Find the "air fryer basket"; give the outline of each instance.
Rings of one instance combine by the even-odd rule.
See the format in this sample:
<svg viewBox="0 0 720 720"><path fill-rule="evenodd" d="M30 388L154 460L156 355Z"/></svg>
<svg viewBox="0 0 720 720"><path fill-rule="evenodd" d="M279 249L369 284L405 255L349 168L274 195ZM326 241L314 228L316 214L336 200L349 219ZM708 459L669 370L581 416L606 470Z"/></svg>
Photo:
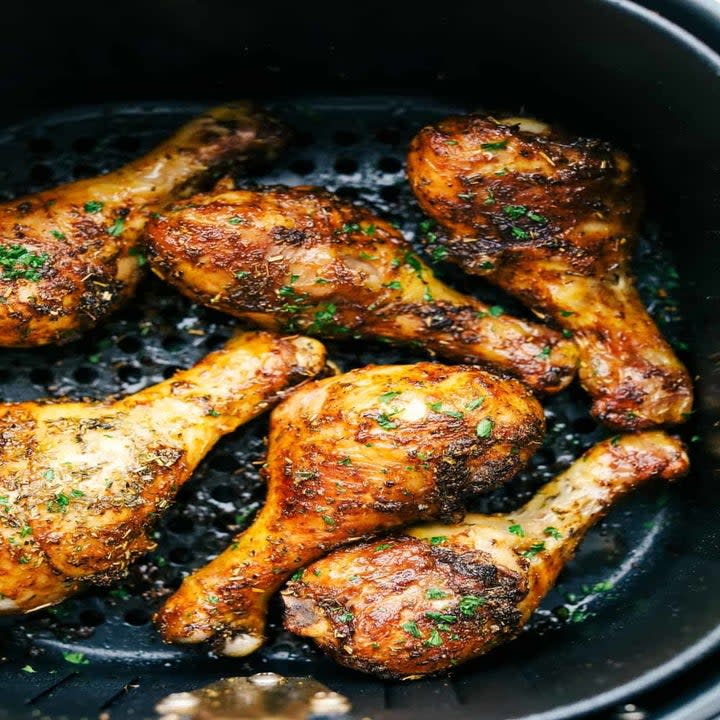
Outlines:
<svg viewBox="0 0 720 720"><path fill-rule="evenodd" d="M649 27L647 16L612 14L604 2L577 2L566 7L558 30L534 4L518 2L515 10L489 10L473 20L461 7L448 12L435 35L416 23L405 2L374 18L372 3L361 11L374 34L363 36L356 18L348 28L320 2L310 27L291 15L257 8L243 18L228 3L210 3L220 16L244 21L236 44L202 45L182 88L171 63L180 57L175 47L161 61L146 33L195 10L198 33L214 19L192 3L153 4L157 17L132 2L123 4L118 22L147 30L131 41L108 29L109 54L126 60L138 84L116 69L112 88L92 82L96 67L83 68L87 88L68 84L66 97L36 73L49 51L36 37L34 60L16 71L48 92L32 98L33 112L9 105L3 116L23 119L0 133L0 195L3 199L111 169L149 148L188 117L222 98L260 95L269 87L295 96L267 103L297 131L294 144L277 164L252 177L251 182L324 185L393 219L421 250L422 218L403 178L406 142L422 124L452 112L500 104L518 111L526 102L532 111L623 143L640 162L651 205L636 259L643 294L658 322L699 377L699 411L682 433L692 446L693 476L673 488L650 487L629 499L592 533L521 639L441 679L408 684L382 682L342 669L280 628L278 607L273 607L270 642L247 660L215 659L205 649L163 646L148 619L185 574L225 546L231 534L249 523L263 496L256 463L263 455L266 416L219 443L155 529L159 548L134 566L127 581L83 595L25 620L0 620L0 717L90 718L107 711L114 718L152 718L154 703L168 693L201 686L221 677L269 669L289 675L312 675L351 698L356 717L423 718L439 710L450 717L517 717L543 713L564 716L629 698L709 651L720 638L719 494L713 475L713 418L719 390L712 382L718 304L713 275L720 252L706 240L719 223L717 166L720 107L717 84L703 89L702 108L717 121L691 114L704 67L678 40ZM191 303L149 277L134 300L108 323L69 347L1 352L0 398L7 400L67 396L96 398L134 391L196 361L230 334L235 321ZM493 495L477 500L479 510L511 509L606 432L588 418L585 395L574 388L547 403L549 436L527 473ZM618 50L616 91L598 82L610 60L591 54L609 38L632 38L636 43L656 41L679 78L668 74L640 98L631 92L646 85L629 45ZM421 351L366 344L330 344L330 354L344 370L372 362L406 362L426 357ZM591 26L586 47L567 49L587 66L559 71L557 48L536 33ZM501 36L507 40L509 23L522 23L524 42L546 51L535 58L538 76L529 77L522 63L531 50L524 45L514 57L492 56ZM441 264L436 269L451 283L519 313L524 311L509 299ZM484 28L482 60L469 60L460 40L469 40L469 22ZM77 55L60 50L66 64L55 61L55 83L67 82ZM108 59L91 34L84 52L106 70ZM202 103L137 101L172 94L204 99ZM223 52L226 64L212 75L222 88L207 89L207 71ZM51 26L78 39L79 30L59 15ZM322 67L318 45L334 48L333 65ZM377 67L386 53L384 69L365 76L357 69ZM15 83L8 91L23 99L28 87ZM298 97L300 84L324 93ZM645 703L659 705L674 695L666 693ZM151 59L142 78L135 62ZM95 24L92 14L79 23ZM382 46L393 35L395 46Z"/></svg>

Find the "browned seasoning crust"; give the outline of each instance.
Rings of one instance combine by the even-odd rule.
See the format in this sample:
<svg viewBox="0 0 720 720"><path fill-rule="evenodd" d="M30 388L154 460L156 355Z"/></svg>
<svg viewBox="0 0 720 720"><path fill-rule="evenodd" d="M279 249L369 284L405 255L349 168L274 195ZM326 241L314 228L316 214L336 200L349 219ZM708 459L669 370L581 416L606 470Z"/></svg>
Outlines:
<svg viewBox="0 0 720 720"><path fill-rule="evenodd" d="M605 424L629 430L683 422L692 406L692 387L689 375L649 317L634 287L629 261L642 205L640 187L628 156L604 141L572 137L560 129L529 118L496 119L484 114L449 118L421 130L412 141L408 157L408 179L423 209L448 232L437 239L449 250L449 258L471 274L483 275L567 331L580 349L579 378L593 400L592 413Z"/></svg>
<svg viewBox="0 0 720 720"><path fill-rule="evenodd" d="M83 331L95 326L131 296L141 275L142 254L136 244L141 229L157 204L198 189L200 182L234 164L255 157L272 157L283 144L283 132L276 121L249 103L235 103L210 110L182 127L175 135L148 154L110 174L75 182L5 203L0 206L0 347L24 347L70 341Z"/></svg>
<svg viewBox="0 0 720 720"><path fill-rule="evenodd" d="M463 499L467 494L489 490L514 475L540 445L544 429L543 409L522 384L472 367L421 363L410 366L371 366L307 384L272 412L266 468L268 489L267 501L255 520L219 557L187 578L155 618L165 640L190 643L216 638L225 654L245 655L262 644L267 601L291 573L339 545L423 518L461 519Z"/></svg>
<svg viewBox="0 0 720 720"><path fill-rule="evenodd" d="M265 332L241 333L193 367L165 381L117 401L5 404L0 419L0 612L27 612L62 600L88 581L106 583L123 575L130 561L155 546L145 532L219 438L261 413L280 397L282 389L320 373L325 363L325 350L316 340L301 337L281 338Z"/></svg>
<svg viewBox="0 0 720 720"><path fill-rule="evenodd" d="M363 208L350 204L319 188L270 188L197 195L168 207L145 227L149 258L153 271L197 302L269 328L280 328L323 337L351 338L374 337L414 343L452 360L492 365L520 378L538 392L557 392L568 384L576 371L577 351L573 343L547 327L492 312L489 307L442 284L416 255L397 229Z"/></svg>
<svg viewBox="0 0 720 720"><path fill-rule="evenodd" d="M286 610L285 625L289 630L312 639L342 665L388 678L410 679L447 670L480 655L516 636L549 589L589 528L623 494L651 478L673 479L686 473L689 461L680 442L660 432L647 432L601 442L545 487L525 506L513 514L486 516L470 513L460 525L420 524L400 534L376 539L334 551L305 569L301 576L288 584L282 595Z"/></svg>

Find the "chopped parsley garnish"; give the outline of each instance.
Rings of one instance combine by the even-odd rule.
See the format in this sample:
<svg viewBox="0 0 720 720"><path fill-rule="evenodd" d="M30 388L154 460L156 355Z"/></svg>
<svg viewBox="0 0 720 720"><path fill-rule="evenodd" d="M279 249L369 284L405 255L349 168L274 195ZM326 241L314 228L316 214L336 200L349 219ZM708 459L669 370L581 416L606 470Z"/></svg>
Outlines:
<svg viewBox="0 0 720 720"><path fill-rule="evenodd" d="M71 493L71 496L76 498L80 498L85 496L84 492L78 489L72 489L70 495Z"/></svg>
<svg viewBox="0 0 720 720"><path fill-rule="evenodd" d="M437 402L433 403L429 403L428 406L432 411L449 417L457 419L461 419L464 417L464 413L456 410L443 408L442 402Z"/></svg>
<svg viewBox="0 0 720 720"><path fill-rule="evenodd" d="M321 515L321 517L324 523L329 526L335 526L335 521L331 516L325 515Z"/></svg>
<svg viewBox="0 0 720 720"><path fill-rule="evenodd" d="M425 642L426 645L431 646L441 646L443 643L442 637L440 635L437 629L432 629L429 638Z"/></svg>
<svg viewBox="0 0 720 720"><path fill-rule="evenodd" d="M329 283L330 281L326 279L321 277L317 277L315 280L315 284L324 285Z"/></svg>
<svg viewBox="0 0 720 720"><path fill-rule="evenodd" d="M250 275L250 271L239 271L235 273L235 277L240 280L241 280Z"/></svg>
<svg viewBox="0 0 720 720"><path fill-rule="evenodd" d="M444 592L436 588L429 588L426 592L426 597L429 599L441 599L446 597L448 595Z"/></svg>
<svg viewBox="0 0 720 720"><path fill-rule="evenodd" d="M559 312L562 317L569 317L575 314L576 313L572 311L563 310Z"/></svg>
<svg viewBox="0 0 720 720"><path fill-rule="evenodd" d="M390 417L387 413L380 413L375 419L378 424L381 427L386 430L390 430L398 428L398 424L390 419L391 415Z"/></svg>
<svg viewBox="0 0 720 720"><path fill-rule="evenodd" d="M564 337L569 339L573 337L573 334L571 330L567 329L563 329L562 332L562 334Z"/></svg>
<svg viewBox="0 0 720 720"><path fill-rule="evenodd" d="M422 265L420 260L417 256L410 252L406 252L404 258L404 262L412 268L420 279L422 276Z"/></svg>
<svg viewBox="0 0 720 720"><path fill-rule="evenodd" d="M432 546L436 546L444 543L448 540L447 536L432 536L430 539L430 543Z"/></svg>
<svg viewBox="0 0 720 720"><path fill-rule="evenodd" d="M62 654L66 661L72 664L81 665L85 665L91 662L86 658L84 653L80 652L67 652Z"/></svg>
<svg viewBox="0 0 720 720"><path fill-rule="evenodd" d="M466 616L470 617L474 615L479 607L487 603L487 599L481 596L467 595L469 596L463 596L460 601L458 606L461 613Z"/></svg>
<svg viewBox="0 0 720 720"><path fill-rule="evenodd" d="M302 579L304 573L304 569L302 568L293 573L293 574L290 579L293 581L298 581Z"/></svg>
<svg viewBox="0 0 720 720"><path fill-rule="evenodd" d="M471 193L460 193L456 196L460 199L468 200L472 200L475 196Z"/></svg>
<svg viewBox="0 0 720 720"><path fill-rule="evenodd" d="M118 237L123 231L125 227L126 220L124 216L118 216L114 222L108 229L108 234L114 237Z"/></svg>
<svg viewBox="0 0 720 720"><path fill-rule="evenodd" d="M521 228L516 226L512 226L511 231L513 236L519 239L526 239L529 237L529 233L525 230Z"/></svg>
<svg viewBox="0 0 720 720"><path fill-rule="evenodd" d="M508 140L506 139L501 141L482 143L480 147L484 150L498 150L505 149L507 146Z"/></svg>
<svg viewBox="0 0 720 720"><path fill-rule="evenodd" d="M22 672L30 673L34 673L37 671L30 665L26 665L21 668Z"/></svg>
<svg viewBox="0 0 720 720"><path fill-rule="evenodd" d="M412 621L401 624L401 628L406 632L413 637L417 638L421 638L423 637L418 628L416 623Z"/></svg>
<svg viewBox="0 0 720 720"><path fill-rule="evenodd" d="M130 248L128 252L130 256L136 257L139 267L146 265L147 259L140 247L135 246L135 247Z"/></svg>
<svg viewBox="0 0 720 720"><path fill-rule="evenodd" d="M368 236L374 236L376 231L376 227L373 223L362 228L361 229L364 234Z"/></svg>
<svg viewBox="0 0 720 720"><path fill-rule="evenodd" d="M28 524L21 529L19 534L21 538L27 537L28 536L32 534L32 529Z"/></svg>
<svg viewBox="0 0 720 720"><path fill-rule="evenodd" d="M503 207L503 212L509 217L513 219L517 219L521 217L526 215L528 211L526 206L518 205L507 205Z"/></svg>
<svg viewBox="0 0 720 720"><path fill-rule="evenodd" d="M547 536L557 540L561 539L564 536L554 527L550 526L545 528L543 532Z"/></svg>
<svg viewBox="0 0 720 720"><path fill-rule="evenodd" d="M228 219L228 223L233 225L237 225L243 223L243 218L242 218L238 216L233 216Z"/></svg>
<svg viewBox="0 0 720 720"><path fill-rule="evenodd" d="M221 415L221 413L216 410L215 408L211 409L206 413L208 416L217 417Z"/></svg>
<svg viewBox="0 0 720 720"><path fill-rule="evenodd" d="M7 506L10 504L8 496L0 496L0 505Z"/></svg>
<svg viewBox="0 0 720 720"><path fill-rule="evenodd" d="M391 547L391 544L387 543L385 543L375 546L374 551L375 552L380 552L385 550Z"/></svg>
<svg viewBox="0 0 720 720"><path fill-rule="evenodd" d="M50 233L53 237L59 240L64 240L66 239L66 235L60 231L56 230L51 230Z"/></svg>
<svg viewBox="0 0 720 720"><path fill-rule="evenodd" d="M346 457L339 461L338 462L339 465L348 466L352 465L352 461L350 457Z"/></svg>
<svg viewBox="0 0 720 720"><path fill-rule="evenodd" d="M614 435L610 440L611 447L612 446L617 446L621 440L621 436L619 435Z"/></svg>
<svg viewBox="0 0 720 720"><path fill-rule="evenodd" d="M445 623L449 623L449 624L457 622L457 616L450 614L446 614L438 612L429 611L425 613L426 617L433 620L437 622Z"/></svg>
<svg viewBox="0 0 720 720"><path fill-rule="evenodd" d="M58 493L53 500L49 501L47 505L47 510L50 512L64 512L70 503L71 502L69 497L63 493Z"/></svg>
<svg viewBox="0 0 720 720"><path fill-rule="evenodd" d="M400 282L396 280L386 283L382 286L395 290L401 290L402 286Z"/></svg>
<svg viewBox="0 0 720 720"><path fill-rule="evenodd" d="M485 270L489 270L493 269L495 266L494 262L488 261L484 261L480 266L481 269Z"/></svg>
<svg viewBox="0 0 720 720"><path fill-rule="evenodd" d="M438 262L443 260L447 257L448 251L443 247L439 246L432 249L431 257L434 262Z"/></svg>
<svg viewBox="0 0 720 720"><path fill-rule="evenodd" d="M537 354L536 358L542 359L546 359L550 357L551 351L551 347L549 346L545 346L541 352Z"/></svg>
<svg viewBox="0 0 720 720"><path fill-rule="evenodd" d="M524 537L525 535L524 528L523 530L522 526L516 523L512 523L508 528L508 532L515 535L519 537Z"/></svg>
<svg viewBox="0 0 720 720"><path fill-rule="evenodd" d="M484 395L483 397L476 398L468 402L465 406L468 411L471 411L476 409L482 405L485 399Z"/></svg>
<svg viewBox="0 0 720 720"><path fill-rule="evenodd" d="M362 230L359 224L355 223L347 223L342 226L340 233L346 233L359 232Z"/></svg>
<svg viewBox="0 0 720 720"><path fill-rule="evenodd" d="M495 202L495 197L493 193L492 189L488 189L486 195L486 199L485 199L483 204L487 205L494 204Z"/></svg>
<svg viewBox="0 0 720 720"><path fill-rule="evenodd" d="M212 604L216 604L219 603L219 597L215 595L208 595L207 597L207 601Z"/></svg>
<svg viewBox="0 0 720 720"><path fill-rule="evenodd" d="M545 549L545 545L544 541L537 541L526 550L521 553L524 557L529 558L533 557Z"/></svg>
<svg viewBox="0 0 720 720"><path fill-rule="evenodd" d="M533 211L527 211L527 217L531 220L535 222L544 223L548 220L543 216Z"/></svg>
<svg viewBox="0 0 720 720"><path fill-rule="evenodd" d="M43 267L49 258L49 255L45 253L39 255L32 252L20 245L14 244L9 246L0 246L0 266L3 270L2 279L22 279L36 281L40 279L41 275L39 269Z"/></svg>
<svg viewBox="0 0 720 720"><path fill-rule="evenodd" d="M351 612L345 612L338 617L339 622L349 622L353 620L354 616Z"/></svg>
<svg viewBox="0 0 720 720"><path fill-rule="evenodd" d="M55 475L55 473L53 469L47 469L47 470L43 472L43 478L50 481L54 479Z"/></svg>
<svg viewBox="0 0 720 720"><path fill-rule="evenodd" d="M401 392L395 391L389 391L379 396L379 401L382 403L387 403L401 394Z"/></svg>
<svg viewBox="0 0 720 720"><path fill-rule="evenodd" d="M489 308L489 313L494 317L499 317L503 315L504 313L504 308L498 305L494 305Z"/></svg>
<svg viewBox="0 0 720 720"><path fill-rule="evenodd" d="M491 437L495 422L487 417L479 422L476 428L476 433L478 437L485 439Z"/></svg>
<svg viewBox="0 0 720 720"><path fill-rule="evenodd" d="M360 253L359 257L361 260L368 261L377 260L379 256L375 256L368 254L368 253L364 251Z"/></svg>
<svg viewBox="0 0 720 720"><path fill-rule="evenodd" d="M85 212L93 214L100 212L104 206L104 202L93 200L84 203L84 208Z"/></svg>

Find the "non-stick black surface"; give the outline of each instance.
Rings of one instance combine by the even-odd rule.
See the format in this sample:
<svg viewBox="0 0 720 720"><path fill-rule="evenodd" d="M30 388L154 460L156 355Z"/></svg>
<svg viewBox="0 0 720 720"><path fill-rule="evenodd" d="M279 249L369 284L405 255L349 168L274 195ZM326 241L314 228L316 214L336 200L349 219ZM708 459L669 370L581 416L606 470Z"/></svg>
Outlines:
<svg viewBox="0 0 720 720"><path fill-rule="evenodd" d="M700 527L691 516L706 499L695 476L672 488L652 487L635 495L590 533L579 553L519 640L459 670L443 683L384 684L339 668L304 643L282 631L275 606L268 645L246 661L214 658L205 648L183 648L161 644L149 616L187 573L221 550L237 530L247 526L263 498L257 465L263 454L267 417L263 417L218 444L154 530L159 548L134 566L127 580L106 590L94 590L24 619L0 619L1 680L0 717L94 717L105 708L115 717L153 717L153 703L167 693L205 684L221 676L265 669L295 675L313 675L350 695L358 716L395 717L428 702L450 714L481 711L487 719L541 712L607 692L670 660L714 628L720 617L691 541ZM236 322L193 304L149 277L136 298L107 324L69 346L0 353L0 399L8 401L46 397L97 398L133 392L195 362L229 336ZM265 174L237 182L317 184L368 205L397 223L418 246L428 230L403 178L404 152L409 138L424 123L464 108L423 101L370 98L366 100L313 99L275 104L276 111L297 131L293 147ZM46 117L0 132L0 198L4 200L56 184L105 172L149 149L202 107L160 103L83 109ZM526 473L493 495L477 499L476 508L490 512L513 509L606 432L589 419L585 395L575 386L547 403L548 439ZM688 351L677 297L680 281L659 228L648 222L638 250L636 265L646 303L682 356ZM408 362L426 357L421 351L364 344L330 344L330 356L343 369L374 363ZM447 281L518 314L524 312L515 302L442 264L435 267Z"/></svg>

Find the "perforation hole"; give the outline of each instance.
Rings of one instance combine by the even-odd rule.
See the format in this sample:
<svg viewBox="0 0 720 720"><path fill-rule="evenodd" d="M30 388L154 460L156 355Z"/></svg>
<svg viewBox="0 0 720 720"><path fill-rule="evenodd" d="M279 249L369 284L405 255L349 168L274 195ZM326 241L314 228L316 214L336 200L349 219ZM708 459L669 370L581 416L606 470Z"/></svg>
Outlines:
<svg viewBox="0 0 720 720"><path fill-rule="evenodd" d="M167 524L167 528L172 532L178 534L183 534L192 532L195 526L193 519L185 515L181 515L172 518Z"/></svg>
<svg viewBox="0 0 720 720"><path fill-rule="evenodd" d="M105 616L101 611L90 608L82 611L79 615L80 622L84 625L96 627L104 623L105 621Z"/></svg>
<svg viewBox="0 0 720 720"><path fill-rule="evenodd" d="M143 344L137 337L131 336L127 336L118 340L117 345L122 352L130 354L135 354L142 350Z"/></svg>
<svg viewBox="0 0 720 720"><path fill-rule="evenodd" d="M380 191L380 196L385 200L389 202L394 202L398 200L400 196L401 190L399 186L393 185L383 187Z"/></svg>
<svg viewBox="0 0 720 720"><path fill-rule="evenodd" d="M302 176L310 174L314 172L316 168L314 161L307 158L301 158L294 161L289 164L289 169L294 173Z"/></svg>
<svg viewBox="0 0 720 720"><path fill-rule="evenodd" d="M98 169L96 166L85 163L78 163L73 166L72 172L74 179L82 179L92 177L100 174Z"/></svg>
<svg viewBox="0 0 720 720"><path fill-rule="evenodd" d="M210 493L211 497L219 502L225 502L223 503L232 502L235 498L235 494L230 486L224 485L213 487Z"/></svg>
<svg viewBox="0 0 720 720"><path fill-rule="evenodd" d="M142 373L139 368L131 365L121 365L117 371L117 375L121 382L132 384L138 382L142 377Z"/></svg>
<svg viewBox="0 0 720 720"><path fill-rule="evenodd" d="M54 374L50 369L41 367L39 368L33 368L29 373L29 378L32 383L36 385L46 386L52 383L54 379Z"/></svg>
<svg viewBox="0 0 720 720"><path fill-rule="evenodd" d="M98 372L93 368L85 366L81 366L72 374L75 381L81 384L89 384L98 379Z"/></svg>
<svg viewBox="0 0 720 720"><path fill-rule="evenodd" d="M168 560L172 563L178 565L183 565L187 563L192 559L193 555L192 551L186 547L176 547L171 549L168 555Z"/></svg>
<svg viewBox="0 0 720 720"><path fill-rule="evenodd" d="M80 154L90 153L97 146L97 139L92 137L84 136L74 139L72 146L74 151Z"/></svg>
<svg viewBox="0 0 720 720"><path fill-rule="evenodd" d="M54 179L55 175L54 170L48 165L39 163L32 166L29 173L30 181L35 184L48 184Z"/></svg>
<svg viewBox="0 0 720 720"><path fill-rule="evenodd" d="M183 339L176 335L172 335L163 339L161 345L166 351L173 352L180 350L184 347L184 343Z"/></svg>
<svg viewBox="0 0 720 720"><path fill-rule="evenodd" d="M150 620L150 614L145 610L141 608L132 608L124 613L124 620L129 624L135 626L141 626L147 624Z"/></svg>
<svg viewBox="0 0 720 720"><path fill-rule="evenodd" d="M399 173L403 168L403 163L395 157L385 156L380 158L377 165L379 170L384 173L391 174Z"/></svg>
<svg viewBox="0 0 720 720"><path fill-rule="evenodd" d="M232 455L221 453L216 453L211 459L209 464L212 469L222 472L232 472L238 468L237 460Z"/></svg>
<svg viewBox="0 0 720 720"><path fill-rule="evenodd" d="M338 145L343 146L349 146L358 143L360 139L359 135L356 133L348 131L341 130L334 133L333 138L334 142Z"/></svg>
<svg viewBox="0 0 720 720"><path fill-rule="evenodd" d="M594 432L598 427L596 423L591 418L587 417L579 417L573 421L572 426L573 430L579 433L584 434L588 434Z"/></svg>

